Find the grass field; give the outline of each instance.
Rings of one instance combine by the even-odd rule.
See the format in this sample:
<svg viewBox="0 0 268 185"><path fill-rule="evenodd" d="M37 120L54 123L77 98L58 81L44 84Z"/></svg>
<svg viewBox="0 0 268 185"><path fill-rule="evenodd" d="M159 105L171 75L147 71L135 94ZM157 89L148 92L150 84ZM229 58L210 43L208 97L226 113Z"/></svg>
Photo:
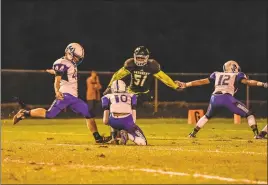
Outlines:
<svg viewBox="0 0 268 185"><path fill-rule="evenodd" d="M88 131L84 120L80 119L59 120L24 120L14 127L10 120L2 120L1 141L2 156L1 161L1 184L51 184L55 183L68 184L98 184L120 184L124 183L131 184L183 184L187 183L242 184L267 184L267 140L254 140L252 132L244 119L240 125L233 124L233 119L213 119L198 133L197 138L193 139L186 137L194 125L188 125L186 119L139 119L138 124L144 132L147 138L149 146L136 146L129 142L126 146L116 145L95 145L92 134ZM97 121L100 133L109 134L109 128L101 123L101 119ZM258 120L260 131L268 120Z"/></svg>

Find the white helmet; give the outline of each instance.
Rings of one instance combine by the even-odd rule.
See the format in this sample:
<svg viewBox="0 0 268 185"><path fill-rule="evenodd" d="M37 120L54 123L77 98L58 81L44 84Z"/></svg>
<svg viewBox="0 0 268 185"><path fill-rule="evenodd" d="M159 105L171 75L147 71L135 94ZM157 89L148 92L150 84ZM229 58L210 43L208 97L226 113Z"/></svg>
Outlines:
<svg viewBox="0 0 268 185"><path fill-rule="evenodd" d="M66 47L65 52L67 59L75 63L77 64L75 65L78 65L83 61L84 57L84 49L80 44L76 43L71 43Z"/></svg>
<svg viewBox="0 0 268 185"><path fill-rule="evenodd" d="M116 80L112 83L111 88L112 93L115 93L126 92L126 85L124 81L120 80Z"/></svg>
<svg viewBox="0 0 268 185"><path fill-rule="evenodd" d="M226 72L233 73L237 73L241 71L241 69L237 62L232 60L228 61L223 65L223 71Z"/></svg>

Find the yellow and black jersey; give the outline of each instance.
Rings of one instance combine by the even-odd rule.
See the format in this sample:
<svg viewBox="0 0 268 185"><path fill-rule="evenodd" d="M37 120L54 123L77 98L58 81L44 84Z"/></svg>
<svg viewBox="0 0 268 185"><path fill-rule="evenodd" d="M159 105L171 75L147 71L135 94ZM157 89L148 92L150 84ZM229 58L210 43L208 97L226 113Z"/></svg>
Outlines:
<svg viewBox="0 0 268 185"><path fill-rule="evenodd" d="M159 64L156 60L152 59L148 59L147 64L143 66L137 66L135 63L133 58L130 58L125 61L124 66L115 73L112 78L109 85L110 87L113 81L121 79L130 74L131 76L131 80L130 84L128 88L129 92L131 92L137 94L142 93L146 93L150 91L150 87L152 83L154 77L155 77L160 80L165 84L170 87L174 89L178 89L178 85L167 75L162 71Z"/></svg>
<svg viewBox="0 0 268 185"><path fill-rule="evenodd" d="M127 60L124 65L124 68L130 72L131 77L131 81L129 86L129 90L132 92L139 93L137 92L142 92L144 93L149 91L150 89L150 87L154 77L153 75L159 72L160 70L160 66L156 60L150 59L148 60L146 65L142 66L138 66L134 63L134 59L132 58L131 58Z"/></svg>

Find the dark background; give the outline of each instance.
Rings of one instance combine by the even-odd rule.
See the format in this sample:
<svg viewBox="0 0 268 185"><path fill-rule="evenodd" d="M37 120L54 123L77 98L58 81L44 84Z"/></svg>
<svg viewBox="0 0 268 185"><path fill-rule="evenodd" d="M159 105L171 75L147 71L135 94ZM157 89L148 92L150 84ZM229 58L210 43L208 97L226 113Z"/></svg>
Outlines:
<svg viewBox="0 0 268 185"><path fill-rule="evenodd" d="M266 0L260 1L256 0L248 1L237 0L229 1L213 0L209 1L187 0L183 1L167 0L157 1L119 0L100 0L96 1L86 0L2 0L2 69L44 69L51 68L54 61L64 55L64 49L71 42L78 42L84 46L86 53L85 61L78 68L83 71L95 70L100 71L114 71L122 67L125 60L133 55L133 50L140 45L145 45L152 52L151 57L156 59L161 65L164 72L184 72L208 73L221 70L225 61L232 59L238 61L245 73L267 73L267 16L268 4ZM12 95L20 96L29 103L36 104L49 104L54 100L53 77L47 74L9 73L2 73L2 102L10 102ZM208 102L213 86L189 88L180 94L159 83L159 101L168 101ZM260 88L250 88L251 100L267 100L267 91ZM79 83L79 90L81 98L85 98L85 81L88 75L81 75ZM183 76L172 76L172 78L186 81L205 77L201 76L187 77ZM104 90L112 75L102 75L100 79ZM239 99L246 100L246 95L245 87L241 87L237 95ZM267 81L267 76L253 76L256 80Z"/></svg>
<svg viewBox="0 0 268 185"><path fill-rule="evenodd" d="M128 0L124 1L110 0L33 0L2 0L2 68L31 69L45 69L51 67L54 61L63 55L65 47L71 42L81 43L85 47L86 55L84 63L80 66L80 70L114 71L121 67L125 59L132 56L134 48L140 45L146 45L152 53L152 57L159 61L164 71L169 72L211 72L215 70L221 70L224 62L230 59L237 60L245 72L267 72L266 44L267 40L267 12L268 2L255 0L247 1L236 0L232 1L200 1L196 0L174 1L168 0L148 1Z"/></svg>

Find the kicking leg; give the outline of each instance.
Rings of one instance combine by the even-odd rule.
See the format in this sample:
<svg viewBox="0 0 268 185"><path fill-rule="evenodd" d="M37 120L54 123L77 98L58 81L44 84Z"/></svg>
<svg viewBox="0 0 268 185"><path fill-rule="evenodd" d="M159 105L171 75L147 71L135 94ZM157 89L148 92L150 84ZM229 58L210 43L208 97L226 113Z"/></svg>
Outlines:
<svg viewBox="0 0 268 185"><path fill-rule="evenodd" d="M45 118L53 118L60 113L62 109L64 109L67 105L65 101L63 100L55 100L52 104L50 108L47 110L43 108L38 108L30 110L26 110L22 109L13 117L13 122L14 126L16 124L23 119L27 117Z"/></svg>

